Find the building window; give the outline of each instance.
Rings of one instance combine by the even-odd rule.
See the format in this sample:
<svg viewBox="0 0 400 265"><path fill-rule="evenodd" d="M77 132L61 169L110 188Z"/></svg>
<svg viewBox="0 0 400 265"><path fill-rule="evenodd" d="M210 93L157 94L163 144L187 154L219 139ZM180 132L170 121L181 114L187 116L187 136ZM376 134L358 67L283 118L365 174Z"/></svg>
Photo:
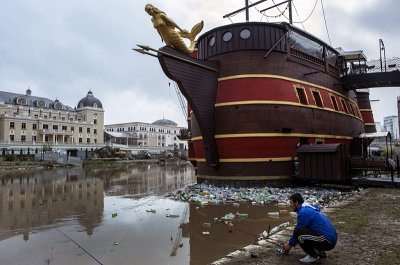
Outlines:
<svg viewBox="0 0 400 265"><path fill-rule="evenodd" d="M90 143L90 138L87 138L87 143Z"/></svg>
<svg viewBox="0 0 400 265"><path fill-rule="evenodd" d="M308 105L307 97L305 91L306 90L302 87L296 86L298 87L295 87L296 94L298 98L300 103L306 105Z"/></svg>
<svg viewBox="0 0 400 265"><path fill-rule="evenodd" d="M312 93L316 106L323 108L324 107L323 104L321 96L319 92L317 91L312 91Z"/></svg>
<svg viewBox="0 0 400 265"><path fill-rule="evenodd" d="M58 125L53 125L53 130L58 130Z"/></svg>
<svg viewBox="0 0 400 265"><path fill-rule="evenodd" d="M14 122L10 122L10 129L14 129L15 125L15 123Z"/></svg>
<svg viewBox="0 0 400 265"><path fill-rule="evenodd" d="M45 102L42 100L38 100L36 104L37 107L42 108L46 106Z"/></svg>
<svg viewBox="0 0 400 265"><path fill-rule="evenodd" d="M21 125L21 129L24 130L26 129L26 123L22 123Z"/></svg>
<svg viewBox="0 0 400 265"><path fill-rule="evenodd" d="M71 131L74 131L74 127L72 125L71 127Z"/></svg>
<svg viewBox="0 0 400 265"><path fill-rule="evenodd" d="M79 138L79 143L82 143L82 138Z"/></svg>
<svg viewBox="0 0 400 265"><path fill-rule="evenodd" d="M97 135L97 129L94 129L94 134Z"/></svg>
<svg viewBox="0 0 400 265"><path fill-rule="evenodd" d="M62 126L62 130L65 131L67 131L67 126Z"/></svg>
<svg viewBox="0 0 400 265"><path fill-rule="evenodd" d="M79 133L82 133L83 130L82 127L79 127Z"/></svg>
<svg viewBox="0 0 400 265"><path fill-rule="evenodd" d="M90 128L87 128L87 133L90 133Z"/></svg>
<svg viewBox="0 0 400 265"><path fill-rule="evenodd" d="M97 119L94 119L93 123L94 121L94 124L97 124Z"/></svg>
<svg viewBox="0 0 400 265"><path fill-rule="evenodd" d="M25 135L21 135L21 142L25 142L26 140L26 136Z"/></svg>
<svg viewBox="0 0 400 265"><path fill-rule="evenodd" d="M27 100L24 98L21 97L17 99L17 104L20 105L27 105Z"/></svg>
<svg viewBox="0 0 400 265"><path fill-rule="evenodd" d="M43 129L47 130L48 128L48 124L43 124Z"/></svg>
<svg viewBox="0 0 400 265"><path fill-rule="evenodd" d="M10 135L10 141L13 142L14 142L14 135Z"/></svg>
<svg viewBox="0 0 400 265"><path fill-rule="evenodd" d="M37 124L33 124L32 127L33 130L36 130L37 128Z"/></svg>

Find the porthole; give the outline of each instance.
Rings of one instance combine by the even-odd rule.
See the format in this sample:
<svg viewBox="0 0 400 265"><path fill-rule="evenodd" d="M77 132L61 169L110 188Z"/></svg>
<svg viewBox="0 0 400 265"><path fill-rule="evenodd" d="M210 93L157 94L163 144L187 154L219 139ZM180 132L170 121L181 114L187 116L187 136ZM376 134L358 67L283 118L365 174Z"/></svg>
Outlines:
<svg viewBox="0 0 400 265"><path fill-rule="evenodd" d="M249 30L245 28L246 29L241 30L240 33L240 37L243 39L247 39L249 38L251 34L250 30Z"/></svg>
<svg viewBox="0 0 400 265"><path fill-rule="evenodd" d="M223 36L223 40L226 42L230 41L232 38L232 33L228 31L226 32L225 32Z"/></svg>
<svg viewBox="0 0 400 265"><path fill-rule="evenodd" d="M215 37L213 36L211 37L210 37L208 42L210 47L214 46L215 42Z"/></svg>

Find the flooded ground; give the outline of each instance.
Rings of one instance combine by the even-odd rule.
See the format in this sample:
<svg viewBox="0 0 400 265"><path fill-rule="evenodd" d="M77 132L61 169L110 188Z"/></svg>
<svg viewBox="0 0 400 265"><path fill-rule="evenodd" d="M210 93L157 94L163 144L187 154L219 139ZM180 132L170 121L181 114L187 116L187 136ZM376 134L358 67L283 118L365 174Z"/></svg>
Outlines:
<svg viewBox="0 0 400 265"><path fill-rule="evenodd" d="M122 164L111 168L86 170L78 168L15 174L1 179L0 194L0 264L86 264L183 264L200 265L207 264L239 248L255 242L256 238L262 231L292 219L288 214L278 219L266 216L268 212L281 210L276 205L270 204L261 206L243 204L239 206L227 205L202 205L177 201L164 197L167 193L175 191L195 182L193 169L190 165L166 167ZM231 232L225 223L216 220L230 213L242 213L244 217L234 219Z"/></svg>

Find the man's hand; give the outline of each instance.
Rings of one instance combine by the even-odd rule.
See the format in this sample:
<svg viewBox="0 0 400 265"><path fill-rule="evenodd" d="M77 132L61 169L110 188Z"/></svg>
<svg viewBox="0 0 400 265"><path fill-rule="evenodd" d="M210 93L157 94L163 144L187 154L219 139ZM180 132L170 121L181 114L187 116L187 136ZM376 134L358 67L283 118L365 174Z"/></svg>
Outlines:
<svg viewBox="0 0 400 265"><path fill-rule="evenodd" d="M282 243L282 247L286 254L287 253L291 250L292 247L287 243L284 243L283 245Z"/></svg>

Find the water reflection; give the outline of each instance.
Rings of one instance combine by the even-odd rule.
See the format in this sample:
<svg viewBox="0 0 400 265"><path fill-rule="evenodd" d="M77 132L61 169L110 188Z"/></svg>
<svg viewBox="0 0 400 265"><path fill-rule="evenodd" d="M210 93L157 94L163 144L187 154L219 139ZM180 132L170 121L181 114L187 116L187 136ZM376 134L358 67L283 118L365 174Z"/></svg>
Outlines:
<svg viewBox="0 0 400 265"><path fill-rule="evenodd" d="M67 220L73 216L86 230L88 235L92 234L94 228L101 222L104 202L103 189L103 180L95 178L87 178L85 171L80 168L66 169L46 171L41 171L25 174L21 176L12 178L3 178L0 190L0 228L0 240L22 233L24 240L28 240L30 231L46 226L59 223L66 219Z"/></svg>
<svg viewBox="0 0 400 265"><path fill-rule="evenodd" d="M164 194L184 187L194 182L195 180L193 172L193 168L189 165L168 165L161 167L157 165L141 165L121 164L112 168L95 169L89 170L87 174L95 176L104 180L104 190L107 196L124 195L135 197L142 197L155 194Z"/></svg>
<svg viewBox="0 0 400 265"><path fill-rule="evenodd" d="M289 220L289 216L278 219L267 217L268 211L278 211L277 206L271 205L260 206L250 205L242 205L238 208L231 205L208 205L202 208L197 204L191 204L169 200L162 195L195 182L193 168L189 165L169 165L162 167L154 165L136 165L121 163L108 168L83 169L79 168L41 171L30 173L20 173L16 176L2 178L0 189L0 264L96 264L91 257L68 238L72 239L104 264L153 264L202 265L207 264L235 250L255 242L256 236L269 226L273 226ZM222 218L226 213L245 213L249 216L242 220L235 219L233 232L229 232L226 224L214 222L214 218Z"/></svg>

